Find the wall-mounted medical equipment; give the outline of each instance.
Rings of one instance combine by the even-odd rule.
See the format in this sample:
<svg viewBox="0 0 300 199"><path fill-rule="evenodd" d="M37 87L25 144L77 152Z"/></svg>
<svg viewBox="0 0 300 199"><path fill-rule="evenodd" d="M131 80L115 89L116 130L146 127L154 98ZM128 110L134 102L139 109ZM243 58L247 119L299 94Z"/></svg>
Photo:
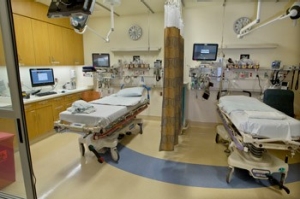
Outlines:
<svg viewBox="0 0 300 199"><path fill-rule="evenodd" d="M227 69L259 69L260 66L258 61L256 61L249 59L244 58L244 59L237 60L233 61L230 57L227 61L226 66Z"/></svg>
<svg viewBox="0 0 300 199"><path fill-rule="evenodd" d="M244 26L240 30L238 35L236 36L239 38L241 38L246 35L253 31L270 24L276 21L284 19L289 17L289 18L293 20L295 25L296 25L296 20L300 18L300 2L298 1L293 3L293 5L285 11L284 12L284 13L279 16L269 20L266 22L262 24L258 25L256 24L259 24L261 20L260 18L261 8L261 0L258 0L258 4L257 8L256 19L249 23Z"/></svg>
<svg viewBox="0 0 300 199"><path fill-rule="evenodd" d="M110 54L106 53L100 53L102 54L96 53L92 53L92 60L93 66L96 70L101 69L99 70L104 69L109 69L110 67Z"/></svg>
<svg viewBox="0 0 300 199"><path fill-rule="evenodd" d="M197 61L214 61L217 59L218 49L218 44L206 43L194 43L193 48L192 60Z"/></svg>
<svg viewBox="0 0 300 199"><path fill-rule="evenodd" d="M154 63L154 74L156 77L156 81L160 81L160 80L162 76L162 60L156 60Z"/></svg>

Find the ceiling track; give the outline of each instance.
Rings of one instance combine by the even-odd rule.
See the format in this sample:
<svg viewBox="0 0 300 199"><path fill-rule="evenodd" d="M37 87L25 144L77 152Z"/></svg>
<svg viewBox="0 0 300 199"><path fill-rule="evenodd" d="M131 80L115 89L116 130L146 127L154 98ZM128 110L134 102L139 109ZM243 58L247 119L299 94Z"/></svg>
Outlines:
<svg viewBox="0 0 300 199"><path fill-rule="evenodd" d="M148 9L153 15L154 13L154 12L150 6L143 0L140 1L148 8Z"/></svg>
<svg viewBox="0 0 300 199"><path fill-rule="evenodd" d="M111 9L96 1L95 4L96 4L101 7L110 12L111 12ZM114 13L113 11L114 15L115 15L119 17L121 16L117 13L115 11Z"/></svg>

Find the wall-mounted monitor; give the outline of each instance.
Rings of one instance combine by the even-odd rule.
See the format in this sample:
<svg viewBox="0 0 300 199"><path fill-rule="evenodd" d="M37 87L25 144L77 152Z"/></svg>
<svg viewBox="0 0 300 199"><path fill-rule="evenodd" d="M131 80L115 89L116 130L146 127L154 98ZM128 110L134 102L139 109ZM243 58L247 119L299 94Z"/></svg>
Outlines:
<svg viewBox="0 0 300 199"><path fill-rule="evenodd" d="M100 53L102 54L97 53L93 53L92 56L93 67L96 69L98 68L100 69L109 68L110 66L110 55L106 53Z"/></svg>
<svg viewBox="0 0 300 199"><path fill-rule="evenodd" d="M217 59L218 49L218 44L202 43L195 43L193 46L193 55L192 59L196 61L214 61Z"/></svg>
<svg viewBox="0 0 300 199"><path fill-rule="evenodd" d="M31 68L33 69L29 69L30 74L31 82L32 87L46 86L50 86L55 85L55 80L53 70L52 68Z"/></svg>

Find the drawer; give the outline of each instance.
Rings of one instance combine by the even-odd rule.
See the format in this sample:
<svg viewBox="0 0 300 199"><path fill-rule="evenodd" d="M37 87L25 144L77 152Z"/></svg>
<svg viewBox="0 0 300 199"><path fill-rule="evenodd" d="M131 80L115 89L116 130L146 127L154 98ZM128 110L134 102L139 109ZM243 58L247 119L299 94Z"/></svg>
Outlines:
<svg viewBox="0 0 300 199"><path fill-rule="evenodd" d="M52 103L54 106L58 106L63 104L64 102L64 97L57 97L52 99Z"/></svg>
<svg viewBox="0 0 300 199"><path fill-rule="evenodd" d="M29 104L25 104L24 107L25 111L30 111L35 109L36 107L36 103L31 103Z"/></svg>
<svg viewBox="0 0 300 199"><path fill-rule="evenodd" d="M45 100L41 101L34 103L36 104L36 108L40 108L45 107L51 105L52 105L51 100Z"/></svg>

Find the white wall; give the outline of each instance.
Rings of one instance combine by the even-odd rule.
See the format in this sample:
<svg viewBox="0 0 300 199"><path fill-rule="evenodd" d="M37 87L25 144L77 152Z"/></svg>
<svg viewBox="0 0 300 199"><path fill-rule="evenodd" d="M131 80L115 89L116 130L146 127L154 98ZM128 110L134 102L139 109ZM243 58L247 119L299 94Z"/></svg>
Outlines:
<svg viewBox="0 0 300 199"><path fill-rule="evenodd" d="M298 20L298 26L293 26L292 20L288 19L281 20L257 30L244 37L243 39L238 39L233 30L233 24L236 19L246 16L254 19L256 15L256 2L239 2L235 1L226 3L224 15L223 10L222 3L207 3L204 7L192 8L184 8L183 13L185 40L185 53L184 80L189 82L188 72L190 67L197 66L197 62L192 61L192 49L193 43L222 43L223 38L223 45L237 44L241 45L250 44L263 44L270 43L279 45L274 49L249 49L245 50L241 49L236 50L228 49L224 49L225 58L239 59L240 54L250 54L250 58L259 61L261 68L270 68L271 62L275 60L281 60L282 65L298 65L300 61L300 26ZM151 64L157 59L163 59L164 15L161 13L147 15L137 16L115 17L115 31L111 34L110 43L106 43L99 37L89 31L84 34L84 41L85 63L91 65L91 54L94 52L109 52L111 56L112 64L117 63L118 59L131 60L133 55L141 55L141 58L147 61ZM194 90L187 92L187 103L186 116L188 120L199 122L218 122L218 117L216 113L216 92L212 91L209 100L205 101L201 99L202 92L197 93L200 98L196 99ZM286 2L277 2L271 1L262 3L261 21L263 21L285 11ZM161 51L157 53L128 53L112 53L110 49L115 48L148 47L148 41L151 46L162 47ZM161 104L160 89L153 89L151 105L143 114L154 116L161 116ZM90 18L89 25L99 33L105 37L110 27L110 18ZM134 24L138 24L144 29L144 35L140 40L136 41L130 40L127 32L129 27ZM85 78L85 80L79 81L89 83L92 81ZM148 38L148 29L149 31L149 41Z"/></svg>
<svg viewBox="0 0 300 199"><path fill-rule="evenodd" d="M82 76L81 67L77 66L78 67L70 66L52 66L54 67L48 66L23 66L19 68L20 73L20 77L22 84L22 90L24 91L28 91L32 90L31 85L29 70L31 68L40 68L38 67L44 68L42 67L49 68L53 68L54 76L54 77L58 79L58 83L56 87L58 89L62 89L62 87L65 83L70 81L70 70L76 70L77 75ZM0 66L0 80L4 80L5 83L8 87L9 81L8 83L7 72L6 67L2 66L1 68ZM38 87L43 89L41 90L43 91L47 91L53 88L50 86L45 86L43 87Z"/></svg>

